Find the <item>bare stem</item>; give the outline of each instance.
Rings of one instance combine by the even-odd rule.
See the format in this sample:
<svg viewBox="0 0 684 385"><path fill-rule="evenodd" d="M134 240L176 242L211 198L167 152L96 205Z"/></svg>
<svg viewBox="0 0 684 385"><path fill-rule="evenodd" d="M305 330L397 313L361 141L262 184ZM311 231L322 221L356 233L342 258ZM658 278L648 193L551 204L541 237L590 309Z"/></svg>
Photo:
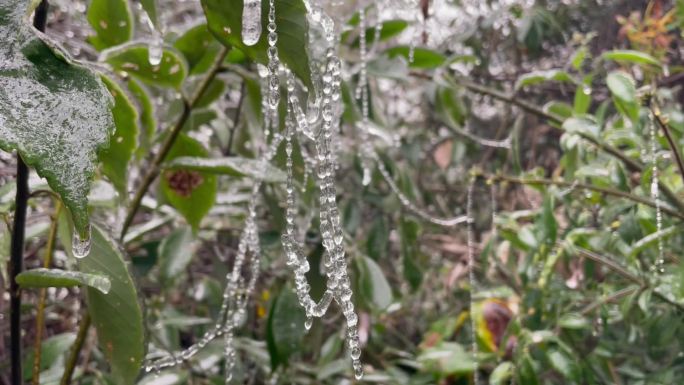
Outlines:
<svg viewBox="0 0 684 385"><path fill-rule="evenodd" d="M652 99L650 107L655 120L660 129L662 130L667 140L671 150L673 154L681 176L684 182L684 162L680 150L673 137L670 129L666 119L662 115L660 110Z"/></svg>
<svg viewBox="0 0 684 385"><path fill-rule="evenodd" d="M44 327L44 313L47 289L43 287L39 293L39 299L37 311L35 331L34 354L32 385L40 385L40 370L42 339L42 335ZM49 268L52 259L57 231L58 218L61 211L61 200L55 199L55 208L45 250L43 268Z"/></svg>
<svg viewBox="0 0 684 385"><path fill-rule="evenodd" d="M204 94L221 67L223 61L229 50L227 47L222 47L209 71L193 95L184 103L182 112L180 117L168 133L159 151L152 161L145 176L132 201L122 227L120 238L122 241L141 204L143 198L149 188L159 174L160 167L172 147L196 104Z"/></svg>
<svg viewBox="0 0 684 385"><path fill-rule="evenodd" d="M86 312L83 316L80 323L76 339L70 350L69 356L65 364L65 368L59 385L67 385L71 384L71 379L77 363L80 352L84 344L91 322L90 314Z"/></svg>

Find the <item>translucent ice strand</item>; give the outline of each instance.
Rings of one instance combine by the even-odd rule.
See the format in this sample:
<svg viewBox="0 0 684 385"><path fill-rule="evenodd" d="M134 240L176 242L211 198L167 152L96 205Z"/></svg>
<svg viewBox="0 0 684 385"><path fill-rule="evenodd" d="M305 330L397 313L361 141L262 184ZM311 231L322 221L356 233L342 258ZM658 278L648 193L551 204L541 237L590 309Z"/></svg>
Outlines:
<svg viewBox="0 0 684 385"><path fill-rule="evenodd" d="M654 123L654 118L652 113L649 113L649 117L648 121L650 140L650 153L652 161L651 165L652 171L650 189L650 194L652 199L655 203L656 215L656 226L658 255L654 265L653 270L659 273L664 273L664 247L661 233L662 231L662 211L659 193L657 155L657 143L656 126Z"/></svg>

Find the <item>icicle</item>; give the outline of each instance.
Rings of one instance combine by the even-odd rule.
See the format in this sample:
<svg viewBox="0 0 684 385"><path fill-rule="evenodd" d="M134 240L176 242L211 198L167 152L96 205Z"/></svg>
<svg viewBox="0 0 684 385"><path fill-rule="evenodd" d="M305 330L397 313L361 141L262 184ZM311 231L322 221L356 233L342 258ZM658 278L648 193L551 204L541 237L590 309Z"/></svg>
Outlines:
<svg viewBox="0 0 684 385"><path fill-rule="evenodd" d="M439 218L432 215L420 208L410 201L410 200L399 188L382 161L377 154L373 153L372 156L376 162L378 169L386 182L390 187L390 188L398 197L401 203L407 210L421 218L431 223L442 226L449 227L468 221L468 216L466 215L450 218Z"/></svg>
<svg viewBox="0 0 684 385"><path fill-rule="evenodd" d="M470 291L469 296L469 309L471 325L471 333L472 355L474 364L473 379L474 385L480 385L478 369L478 348L476 335L477 331L476 323L474 315L474 299L473 295L477 287L477 283L475 275L475 266L473 225L474 221L473 210L473 192L475 184L474 180L469 183L467 191L466 213L467 217L467 255Z"/></svg>
<svg viewBox="0 0 684 385"><path fill-rule="evenodd" d="M261 25L261 0L245 0L243 5L242 22L242 40L245 45L250 46L254 45L258 42L261 35L262 26Z"/></svg>
<svg viewBox="0 0 684 385"><path fill-rule="evenodd" d="M147 12L143 10L142 21L147 24L150 29L152 33L152 37L149 44L148 49L148 61L150 65L155 66L160 65L163 55L163 38L161 30L155 26L155 23ZM156 21L159 23L159 20Z"/></svg>
<svg viewBox="0 0 684 385"><path fill-rule="evenodd" d="M656 228L658 255L652 270L658 273L664 273L664 247L661 233L662 229L662 212L661 203L659 195L658 169L657 162L657 138L656 127L653 121L654 118L650 112L648 121L650 138L650 149L652 161L652 170L650 191L651 199L655 202L656 214Z"/></svg>
<svg viewBox="0 0 684 385"><path fill-rule="evenodd" d="M80 259L86 257L89 253L91 249L91 231L89 226L87 232L84 237L81 237L75 227L73 231L72 246L72 252L75 257Z"/></svg>

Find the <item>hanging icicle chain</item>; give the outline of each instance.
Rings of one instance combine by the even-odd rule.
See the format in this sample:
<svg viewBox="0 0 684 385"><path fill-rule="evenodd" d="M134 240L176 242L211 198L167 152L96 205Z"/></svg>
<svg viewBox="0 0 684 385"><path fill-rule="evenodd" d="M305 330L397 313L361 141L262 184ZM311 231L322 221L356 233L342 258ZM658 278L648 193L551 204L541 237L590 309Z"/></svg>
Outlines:
<svg viewBox="0 0 684 385"><path fill-rule="evenodd" d="M224 348L226 359L225 365L226 373L226 383L230 382L235 361L235 352L233 346L233 330L241 325L246 317L246 308L249 297L254 290L259 275L260 257L260 250L256 217L256 210L259 190L262 184L262 180L256 180L253 185L248 207L248 215L244 229L239 239L238 249L231 272L226 275L226 285L223 295L223 301L216 321L213 327L205 333L197 343L179 352L146 362L144 368L146 372L158 372L163 369L179 365L189 360L209 343L217 337L224 336ZM261 162L261 176L265 171L265 166L275 156L277 149L283 139L281 134L276 134L263 157ZM250 277L246 284L242 272L248 252L251 256Z"/></svg>
<svg viewBox="0 0 684 385"><path fill-rule="evenodd" d="M652 270L658 273L664 273L664 248L662 236L662 214L661 201L659 195L659 187L657 157L657 141L656 126L654 122L654 117L652 112L649 112L648 121L650 140L650 151L652 166L652 170L650 190L651 198L655 202L656 218L656 225L657 243L658 255Z"/></svg>

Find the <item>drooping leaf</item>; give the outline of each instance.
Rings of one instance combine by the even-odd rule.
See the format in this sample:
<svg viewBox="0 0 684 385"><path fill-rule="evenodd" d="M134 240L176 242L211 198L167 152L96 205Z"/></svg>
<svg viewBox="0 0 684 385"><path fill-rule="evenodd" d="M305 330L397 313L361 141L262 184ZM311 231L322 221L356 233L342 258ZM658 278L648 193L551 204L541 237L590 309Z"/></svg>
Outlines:
<svg viewBox="0 0 684 385"><path fill-rule="evenodd" d="M98 290L91 288L86 288L86 299L93 326L96 328L100 347L110 366L113 378L118 385L125 385L133 383L140 369L145 350L145 344L142 311L134 283L131 277L120 245L97 226L93 226L92 237L92 248L88 257L78 260L79 270L85 273L105 275L111 280L111 288L108 294L104 294Z"/></svg>
<svg viewBox="0 0 684 385"><path fill-rule="evenodd" d="M137 145L139 132L138 121L138 112L122 89L113 81L104 76L102 79L116 102L112 110L116 130L110 138L110 145L108 149L100 153L99 157L103 164L103 172L109 179L122 197L127 196L128 170L128 165Z"/></svg>
<svg viewBox="0 0 684 385"><path fill-rule="evenodd" d="M166 163L165 168L171 170L182 169L205 172L215 174L223 174L238 177L246 176L257 179L261 179L267 182L280 183L285 182L287 176L283 171L269 163L264 163L259 160L237 157L209 158L201 157L183 156L174 159Z"/></svg>
<svg viewBox="0 0 684 385"><path fill-rule="evenodd" d="M132 37L133 31L133 20L128 0L92 0L88 8L87 15L87 19L96 34L88 38L89 42L98 50L100 50L125 43Z"/></svg>
<svg viewBox="0 0 684 385"><path fill-rule="evenodd" d="M661 63L654 57L644 52L632 50L613 50L602 53L602 58L610 60L627 62L636 64L649 65L660 67Z"/></svg>
<svg viewBox="0 0 684 385"><path fill-rule="evenodd" d="M159 271L161 280L168 283L170 282L184 271L192 259L197 245L193 233L189 227L182 227L174 231L162 240L159 246L159 254L160 262Z"/></svg>
<svg viewBox="0 0 684 385"><path fill-rule="evenodd" d="M89 225L87 206L87 195L94 170L97 151L106 146L110 133L114 126L110 109L111 97L98 77L86 68L72 64L66 53L40 39L23 19L29 2L22 0L5 0L0 3L0 94L0 148L7 151L17 150L25 162L36 169L39 175L46 178L51 188L59 194L72 215L80 236L86 239Z"/></svg>
<svg viewBox="0 0 684 385"><path fill-rule="evenodd" d="M206 23L202 23L189 29L174 43L174 47L180 51L184 55L189 67L189 75L194 75L203 73L209 69L220 49L220 44L208 29Z"/></svg>
<svg viewBox="0 0 684 385"><path fill-rule="evenodd" d="M614 101L619 110L633 121L638 120L638 102L636 92L636 88L634 80L631 76L624 72L620 71L614 71L609 73L606 79L607 86L611 92Z"/></svg>
<svg viewBox="0 0 684 385"><path fill-rule="evenodd" d="M446 57L439 52L424 48L416 47L414 50L414 59L412 63L408 63L410 68L433 69L439 67L446 62ZM410 47L406 46L397 46L387 50L386 52L389 56L391 58L398 56L402 56L407 60L409 60Z"/></svg>
<svg viewBox="0 0 684 385"><path fill-rule="evenodd" d="M273 369L277 368L281 364L287 365L290 357L300 349L303 336L305 332L304 324L306 317L303 310L299 304L296 295L288 288L283 288L273 302L269 311L267 330L267 342L269 351L271 358L271 365Z"/></svg>
<svg viewBox="0 0 684 385"><path fill-rule="evenodd" d="M196 230L199 226L200 222L214 204L217 187L216 176L212 173L204 171L197 171L187 167L179 167L174 169L164 171L161 176L160 189L164 198L185 217L189 224ZM207 158L208 152L200 143L181 133L167 156L170 162L179 157Z"/></svg>
<svg viewBox="0 0 684 385"><path fill-rule="evenodd" d="M490 385L504 385L508 383L508 379L512 377L514 369L513 363L509 361L505 361L498 365L492 372L490 376L489 381Z"/></svg>
<svg viewBox="0 0 684 385"><path fill-rule="evenodd" d="M140 157L144 155L146 150L150 148L156 129L157 121L155 115L154 107L148 90L138 81L132 78L130 78L127 83L128 89L137 102L140 117L139 122L140 127L139 144L136 156Z"/></svg>
<svg viewBox="0 0 684 385"><path fill-rule="evenodd" d="M367 252L370 257L376 260L381 260L387 253L389 238L389 230L384 216L378 216L373 222L368 234L367 243L366 241Z"/></svg>
<svg viewBox="0 0 684 385"><path fill-rule="evenodd" d="M552 367L567 379L570 380L577 380L578 378L577 369L576 365L570 357L565 353L559 350L553 349L546 354L550 362Z"/></svg>
<svg viewBox="0 0 684 385"><path fill-rule="evenodd" d="M102 52L102 58L114 68L119 71L124 71L141 81L152 86L167 87L179 89L187 73L187 64L181 55L175 51L167 48L163 48L163 53L161 61L159 65L153 65L149 63L148 45L139 43L134 43L116 47Z"/></svg>
<svg viewBox="0 0 684 385"><path fill-rule="evenodd" d="M600 132L600 128L596 122L588 118L576 118L572 117L565 120L562 125L563 130L570 133L580 133L588 135L594 137L598 137Z"/></svg>
<svg viewBox="0 0 684 385"><path fill-rule="evenodd" d="M421 284L423 277L423 272L418 263L418 259L420 256L419 242L418 238L420 230L420 225L414 220L406 218L402 218L399 227L399 233L401 240L401 249L404 277L410 285L413 290L416 290Z"/></svg>
<svg viewBox="0 0 684 385"><path fill-rule="evenodd" d="M374 260L368 257L364 256L359 259L360 281L361 294L368 305L380 310L386 309L392 303L392 290L382 270Z"/></svg>
<svg viewBox="0 0 684 385"><path fill-rule="evenodd" d="M108 277L102 275L57 269L37 268L22 272L16 277L16 281L21 287L28 288L61 287L70 287L82 285L88 286L96 289L105 294L108 293L111 287L111 283Z"/></svg>
<svg viewBox="0 0 684 385"><path fill-rule="evenodd" d="M277 47L280 59L309 89L313 89L309 66L308 47L308 22L306 16L306 8L302 0L275 0L276 20L278 35ZM254 46L246 46L242 41L242 22L243 0L201 0L208 23L209 29L220 42L229 47L237 48L244 52L249 58L263 64L267 63L268 13L268 1L262 1L261 19L262 32L259 41Z"/></svg>

